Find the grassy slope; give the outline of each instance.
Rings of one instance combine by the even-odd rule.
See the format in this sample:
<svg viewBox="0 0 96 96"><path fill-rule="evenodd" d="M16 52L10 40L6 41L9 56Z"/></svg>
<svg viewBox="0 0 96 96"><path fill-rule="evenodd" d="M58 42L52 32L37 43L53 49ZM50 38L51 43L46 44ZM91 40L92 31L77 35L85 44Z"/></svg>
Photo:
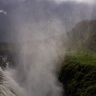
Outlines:
<svg viewBox="0 0 96 96"><path fill-rule="evenodd" d="M59 79L64 85L65 91L67 95L68 96L70 96L71 93L71 96L96 96L96 53L88 52L84 52L82 53L81 53L69 56L68 55L66 56L64 61L62 63L62 68L60 72Z"/></svg>
<svg viewBox="0 0 96 96"><path fill-rule="evenodd" d="M62 65L59 76L59 80L63 83L67 96L96 96L96 21L92 20L94 21L83 21L77 24L75 28L73 28L69 33L68 31L69 41L69 47L68 52L65 58L61 65ZM86 51L87 50L89 51Z"/></svg>

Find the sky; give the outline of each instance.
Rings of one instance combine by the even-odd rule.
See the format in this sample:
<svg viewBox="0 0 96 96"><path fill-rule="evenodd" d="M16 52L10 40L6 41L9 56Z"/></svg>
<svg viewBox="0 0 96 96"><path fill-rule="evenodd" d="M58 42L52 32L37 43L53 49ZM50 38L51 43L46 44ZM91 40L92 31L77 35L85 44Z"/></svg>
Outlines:
<svg viewBox="0 0 96 96"><path fill-rule="evenodd" d="M53 0L59 3L71 1L72 2L83 3L87 4L85 3L90 4L94 4L94 2L96 2L95 0Z"/></svg>
<svg viewBox="0 0 96 96"><path fill-rule="evenodd" d="M96 18L96 7L95 0L0 0L0 41L6 42L7 41L15 41L14 37L15 39L19 31L24 31L26 27L26 29L34 30L32 34L34 35L32 36L38 36L42 34L52 35L50 34L54 31L57 31L53 33L61 33L66 31L66 32L70 30L79 22L83 20L95 20ZM42 27L43 26L45 27ZM60 30L61 29L63 30Z"/></svg>

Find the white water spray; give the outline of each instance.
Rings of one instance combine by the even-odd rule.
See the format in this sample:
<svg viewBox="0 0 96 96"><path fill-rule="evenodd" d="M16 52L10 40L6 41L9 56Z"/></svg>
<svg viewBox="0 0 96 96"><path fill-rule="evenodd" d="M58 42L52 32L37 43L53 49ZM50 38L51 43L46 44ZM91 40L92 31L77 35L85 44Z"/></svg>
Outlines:
<svg viewBox="0 0 96 96"><path fill-rule="evenodd" d="M20 88L19 85L12 79L12 75L11 75L13 72L10 72L9 70L3 71L0 66L0 96L24 96L23 89ZM11 69L10 69L11 70ZM11 73L11 74L10 74Z"/></svg>
<svg viewBox="0 0 96 96"><path fill-rule="evenodd" d="M41 34L35 34L35 35L33 34L38 30L40 33L40 31L44 32L44 31L48 33L48 30L46 30L47 26L48 26L50 31L55 31L58 29L54 29L56 28L56 24L55 24L55 28L50 27L49 28L49 24L51 24L51 21L50 23L45 25L43 31L41 25L35 25L36 29L35 30L33 30L34 28L31 30L29 30L29 24L22 28L27 28L25 29L21 29L18 35L19 39L18 37L19 45L17 46L20 46L19 55L20 56L19 59L20 63L17 66L17 75L19 76L18 80L21 85L26 91L27 96L62 96L62 87L58 80L56 76L56 66L60 56L63 55L64 52L61 52L62 45L60 36L58 35L53 35L53 32L49 33L52 35L46 35L45 33ZM57 28L59 28L58 26ZM34 33L32 32L34 31ZM36 38L35 36L36 35Z"/></svg>
<svg viewBox="0 0 96 96"><path fill-rule="evenodd" d="M50 11L50 7L52 7L49 3L49 5L45 5L43 1L44 0L28 0L21 2L22 0L18 3L17 2L18 7L14 7L14 10L12 10L11 20L14 24L12 25L15 27L16 35L15 37L17 38L17 41L16 41L18 49L17 50L18 55L19 55L17 60L16 73L17 73L15 78L25 91L25 92L27 95L28 96L62 96L62 86L56 77L57 63L60 59L64 53L64 48L62 51L62 44L61 39L62 33L66 32L65 31L64 27L62 24L61 20L55 15L50 15L52 14ZM47 6L48 6L48 10L44 7ZM49 2L46 0L46 4ZM16 39L14 38L12 39L15 39L14 42Z"/></svg>

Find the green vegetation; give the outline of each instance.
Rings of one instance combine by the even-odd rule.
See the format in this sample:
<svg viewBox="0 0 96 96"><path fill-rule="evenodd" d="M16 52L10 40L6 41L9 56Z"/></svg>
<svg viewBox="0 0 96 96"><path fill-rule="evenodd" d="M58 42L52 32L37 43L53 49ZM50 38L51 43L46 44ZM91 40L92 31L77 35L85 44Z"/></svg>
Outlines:
<svg viewBox="0 0 96 96"><path fill-rule="evenodd" d="M83 52L81 52L77 54L71 55L67 55L62 63L62 67L59 75L59 80L63 83L65 91L67 96L71 96L69 95L74 96L96 96L96 53L85 51Z"/></svg>
<svg viewBox="0 0 96 96"><path fill-rule="evenodd" d="M66 95L67 96L96 96L96 20L86 20L78 23L71 31L67 32L68 37L69 41L67 44L69 44L67 50L66 54L68 54L64 57L64 61L62 61L61 68L59 76L59 80L63 83Z"/></svg>

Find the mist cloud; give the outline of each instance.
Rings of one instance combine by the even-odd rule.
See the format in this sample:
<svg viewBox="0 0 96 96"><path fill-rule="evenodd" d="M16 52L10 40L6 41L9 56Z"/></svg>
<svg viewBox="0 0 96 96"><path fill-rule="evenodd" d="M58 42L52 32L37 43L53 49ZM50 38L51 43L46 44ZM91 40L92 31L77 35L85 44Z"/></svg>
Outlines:
<svg viewBox="0 0 96 96"><path fill-rule="evenodd" d="M58 26L58 24L60 24L59 29L62 27L62 32L69 30L73 27L74 27L76 23L82 20L87 20L96 19L96 15L95 11L96 9L95 5L91 5L83 3L70 2L70 1L59 3L61 4L57 4L55 1L47 0L1 0L0 3L0 9L5 10L3 11L7 12L7 16L4 16L4 14L0 14L0 22L4 22L0 24L0 33L2 37L0 41L9 41L13 41L13 40L17 33L20 24L21 25L22 25L26 23L26 25L29 24L29 25L31 24L32 26L29 27L35 28L32 24L36 24L40 22L43 23L40 26L42 25L43 27L48 20L54 22L55 24L55 21L60 23L55 25ZM10 40L10 36L12 37L11 40ZM55 33L59 33L59 31ZM46 34L48 33L47 31ZM38 24L37 26L39 26ZM64 30L63 28L64 26Z"/></svg>
<svg viewBox="0 0 96 96"><path fill-rule="evenodd" d="M92 4L96 3L96 1L94 0L53 0L56 1L58 3L66 2L70 1L71 2L83 3L88 4Z"/></svg>

